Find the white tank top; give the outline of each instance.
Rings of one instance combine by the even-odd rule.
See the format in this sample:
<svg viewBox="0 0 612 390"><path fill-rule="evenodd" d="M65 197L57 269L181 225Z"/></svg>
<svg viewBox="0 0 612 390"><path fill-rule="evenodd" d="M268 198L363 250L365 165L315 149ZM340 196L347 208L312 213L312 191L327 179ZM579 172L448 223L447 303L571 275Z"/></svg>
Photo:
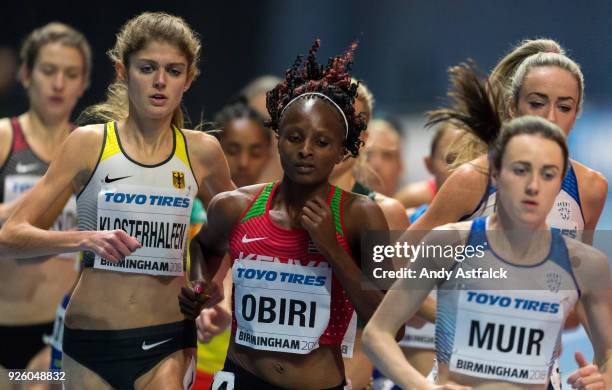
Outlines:
<svg viewBox="0 0 612 390"><path fill-rule="evenodd" d="M185 137L182 131L173 126L173 151L166 160L154 165L144 165L130 158L122 147L115 123L109 121L104 128L104 139L97 165L92 176L77 198L77 205L80 230L107 230L122 229L141 243L142 247L118 263L113 263L90 252L84 252L83 257L84 266L113 271L154 275L179 276L184 274L184 265L190 216L194 198L198 191L198 185L191 168Z"/></svg>
<svg viewBox="0 0 612 390"><path fill-rule="evenodd" d="M451 372L496 381L530 384L544 384L548 382L553 360L557 358L559 341L567 315L578 300L580 293L573 272L564 238L557 229L552 229L550 249L545 259L538 264L526 266L509 263L492 251L488 243L485 217L473 221L467 245L485 247L484 256L473 261L454 262L453 277L442 282L438 289L436 332L436 356L439 363L447 364ZM470 278L468 274L481 267L485 269L505 269L508 275L507 279L486 279Z"/></svg>

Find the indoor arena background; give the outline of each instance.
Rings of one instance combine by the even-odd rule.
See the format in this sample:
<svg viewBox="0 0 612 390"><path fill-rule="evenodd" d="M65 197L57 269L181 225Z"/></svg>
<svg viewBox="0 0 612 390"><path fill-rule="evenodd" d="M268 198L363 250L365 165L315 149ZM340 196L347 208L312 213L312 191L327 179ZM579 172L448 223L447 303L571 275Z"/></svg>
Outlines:
<svg viewBox="0 0 612 390"><path fill-rule="evenodd" d="M34 28L54 20L65 22L84 32L93 47L94 59L92 82L77 110L102 99L107 85L113 76L113 69L105 54L114 42L114 34L126 20L142 11L164 11L184 17L201 35L203 46L200 77L193 85L185 98L185 104L193 123L208 120L251 79L262 74L281 74L297 54L306 52L316 36L322 39L321 56L329 56L341 52L353 40L360 41L354 67L356 76L365 81L376 98L375 115L394 119L401 124L404 137L404 183L427 177L421 158L427 154L430 133L423 129L423 112L441 105L447 86L446 68L472 57L483 71L487 71L515 44L524 38L549 37L557 40L582 67L586 82L586 98L583 112L570 137L571 156L612 178L612 1L493 1L487 0L449 1L281 1L127 1L23 2L5 0L0 7L0 116L15 115L26 109L25 93L15 83L16 51L23 36ZM572 351L577 348L593 356L583 331L565 334L562 372L567 374L575 368ZM599 224L600 229L612 229L612 212L608 203Z"/></svg>

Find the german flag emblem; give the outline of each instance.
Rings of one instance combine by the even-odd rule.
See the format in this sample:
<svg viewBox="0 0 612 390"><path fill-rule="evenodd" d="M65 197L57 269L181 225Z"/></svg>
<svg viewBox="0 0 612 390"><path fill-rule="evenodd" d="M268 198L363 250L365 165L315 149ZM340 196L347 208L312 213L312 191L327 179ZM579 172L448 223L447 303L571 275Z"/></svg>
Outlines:
<svg viewBox="0 0 612 390"><path fill-rule="evenodd" d="M173 171L172 174L173 182L173 186L178 189L182 189L185 188L185 180L184 173L180 171Z"/></svg>

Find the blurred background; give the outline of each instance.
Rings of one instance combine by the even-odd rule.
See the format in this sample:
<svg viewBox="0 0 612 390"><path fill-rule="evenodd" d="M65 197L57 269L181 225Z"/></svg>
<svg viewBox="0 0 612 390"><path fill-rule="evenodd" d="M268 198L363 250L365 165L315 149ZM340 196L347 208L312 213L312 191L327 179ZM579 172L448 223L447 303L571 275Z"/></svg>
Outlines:
<svg viewBox="0 0 612 390"><path fill-rule="evenodd" d="M106 87L115 75L105 52L114 44L114 35L126 20L143 11L163 11L182 16L200 33L203 44L201 67L202 73L185 97L185 106L193 122L208 120L250 80L262 74L282 75L298 54L307 52L315 37L321 37L320 61L341 52L354 40L360 41L354 65L354 74L369 86L376 100L374 117L384 115L401 123L404 139L404 183L428 177L421 159L428 153L430 133L423 128L423 111L442 105L448 84L446 68L472 57L483 71L488 71L515 44L525 38L548 37L557 40L582 67L586 82L586 99L583 113L570 137L571 156L612 178L612 107L612 2L601 0L582 2L566 0L548 0L525 2L489 0L386 1L346 0L322 1L273 0L259 1L192 1L176 2L149 0L143 1L107 1L49 2L15 1L4 3L0 8L0 116L17 115L27 108L25 93L16 83L17 51L22 39L32 29L54 20L69 24L85 33L93 48L94 65L91 85L75 111L75 116L86 106L103 99ZM576 367L571 352L573 344L586 352L583 333L567 336L562 370L566 373ZM612 228L612 213L607 206L599 224L601 228Z"/></svg>

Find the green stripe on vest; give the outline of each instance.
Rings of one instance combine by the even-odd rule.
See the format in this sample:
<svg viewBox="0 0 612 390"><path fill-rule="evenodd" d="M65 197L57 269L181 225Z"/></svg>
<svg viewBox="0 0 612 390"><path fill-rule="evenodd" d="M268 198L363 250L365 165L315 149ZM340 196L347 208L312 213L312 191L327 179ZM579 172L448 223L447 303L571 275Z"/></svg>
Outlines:
<svg viewBox="0 0 612 390"><path fill-rule="evenodd" d="M263 215L265 214L266 205L272 189L276 183L272 182L268 183L258 196L251 206L246 215L241 219L241 223L243 223L251 218Z"/></svg>
<svg viewBox="0 0 612 390"><path fill-rule="evenodd" d="M330 204L330 208L334 217L335 226L336 230L341 237L344 237L344 234L340 218L340 205L342 194L342 190L335 186L333 186L333 193L332 198Z"/></svg>

